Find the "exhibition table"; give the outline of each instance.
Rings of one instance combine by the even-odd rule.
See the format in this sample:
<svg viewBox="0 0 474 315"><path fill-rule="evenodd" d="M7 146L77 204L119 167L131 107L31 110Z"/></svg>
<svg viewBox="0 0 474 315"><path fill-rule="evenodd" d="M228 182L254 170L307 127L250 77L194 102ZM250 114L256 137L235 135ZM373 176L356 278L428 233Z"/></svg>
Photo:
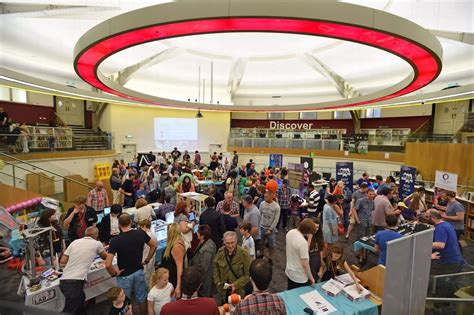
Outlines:
<svg viewBox="0 0 474 315"><path fill-rule="evenodd" d="M135 207L131 207L129 208L125 208L124 207L123 212L127 213L131 216L133 217L137 212L137 209ZM147 205L151 206L154 210L157 208L162 204L157 202L155 203L151 203Z"/></svg>
<svg viewBox="0 0 474 315"><path fill-rule="evenodd" d="M403 236L417 233L431 228L431 226L427 224L421 223L405 223L398 226L397 231ZM368 237L364 237L354 242L353 247L356 252L362 249L366 249L371 252L375 253L375 234Z"/></svg>
<svg viewBox="0 0 474 315"><path fill-rule="evenodd" d="M29 287L26 291L25 296L25 305L37 307L58 312L62 310L65 302L65 298L61 291L59 286L60 282L60 278L54 280L51 282L45 280L41 282L42 287L36 291L32 291ZM107 292L108 289L114 286L117 286L116 278L111 277L105 268L104 261L100 258L96 258L96 260L92 263L87 277L87 281L84 287L84 292L87 300L97 297ZM114 259L114 266L117 267L115 257Z"/></svg>
<svg viewBox="0 0 474 315"><path fill-rule="evenodd" d="M284 301L288 315L296 315L305 314L304 309L310 306L301 297L302 294L306 294L315 290L337 311L331 312L315 312L315 314L343 314L374 315L378 315L378 306L369 299L353 302L344 295L340 294L335 297L331 297L324 292L321 287L325 282L317 284L315 288L307 286L285 291L278 293Z"/></svg>

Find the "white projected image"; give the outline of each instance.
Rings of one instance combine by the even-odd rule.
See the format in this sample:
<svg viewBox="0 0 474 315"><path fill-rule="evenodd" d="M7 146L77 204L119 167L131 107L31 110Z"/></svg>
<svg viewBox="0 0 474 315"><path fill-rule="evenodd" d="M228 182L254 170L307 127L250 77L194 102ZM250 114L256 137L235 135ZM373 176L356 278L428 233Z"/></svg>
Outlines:
<svg viewBox="0 0 474 315"><path fill-rule="evenodd" d="M180 150L196 150L198 145L198 123L197 119L191 118L154 118L154 137L155 147L160 150L172 151L175 146Z"/></svg>

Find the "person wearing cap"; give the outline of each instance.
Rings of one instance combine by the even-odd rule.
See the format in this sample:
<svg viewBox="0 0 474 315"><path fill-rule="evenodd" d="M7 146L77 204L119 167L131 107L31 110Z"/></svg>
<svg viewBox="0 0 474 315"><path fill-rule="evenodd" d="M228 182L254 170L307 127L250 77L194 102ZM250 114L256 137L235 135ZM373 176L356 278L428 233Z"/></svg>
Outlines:
<svg viewBox="0 0 474 315"><path fill-rule="evenodd" d="M401 212L401 216L402 216L404 220L411 221L415 220L416 216L416 212L411 209L403 202L398 202L397 207Z"/></svg>

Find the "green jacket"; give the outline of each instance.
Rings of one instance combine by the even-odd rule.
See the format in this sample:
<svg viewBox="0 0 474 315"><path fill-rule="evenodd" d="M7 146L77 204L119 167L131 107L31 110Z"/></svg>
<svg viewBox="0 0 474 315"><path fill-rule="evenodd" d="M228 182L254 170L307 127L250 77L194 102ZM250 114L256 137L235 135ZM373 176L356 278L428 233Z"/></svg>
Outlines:
<svg viewBox="0 0 474 315"><path fill-rule="evenodd" d="M219 249L214 259L214 282L216 286L216 289L221 298L225 297L226 290L224 288L224 283L233 284L236 291L243 299L245 293L244 286L250 281L249 270L251 259L247 251L237 244L236 248L236 252L231 262L232 268L238 277L237 279L230 269L226 260L225 254L226 255L224 246Z"/></svg>

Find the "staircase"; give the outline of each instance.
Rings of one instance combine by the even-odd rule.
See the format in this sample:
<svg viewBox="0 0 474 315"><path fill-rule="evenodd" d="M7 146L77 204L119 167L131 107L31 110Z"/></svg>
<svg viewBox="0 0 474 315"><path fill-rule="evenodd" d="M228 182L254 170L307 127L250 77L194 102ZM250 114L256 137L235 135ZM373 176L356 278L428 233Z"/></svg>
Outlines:
<svg viewBox="0 0 474 315"><path fill-rule="evenodd" d="M469 113L466 121L462 128L461 127L460 132L474 132L474 112L470 113Z"/></svg>
<svg viewBox="0 0 474 315"><path fill-rule="evenodd" d="M73 133L73 138L74 146L75 150L107 150L109 146L108 136L95 131L91 129L87 129L82 127L76 127L71 126Z"/></svg>

